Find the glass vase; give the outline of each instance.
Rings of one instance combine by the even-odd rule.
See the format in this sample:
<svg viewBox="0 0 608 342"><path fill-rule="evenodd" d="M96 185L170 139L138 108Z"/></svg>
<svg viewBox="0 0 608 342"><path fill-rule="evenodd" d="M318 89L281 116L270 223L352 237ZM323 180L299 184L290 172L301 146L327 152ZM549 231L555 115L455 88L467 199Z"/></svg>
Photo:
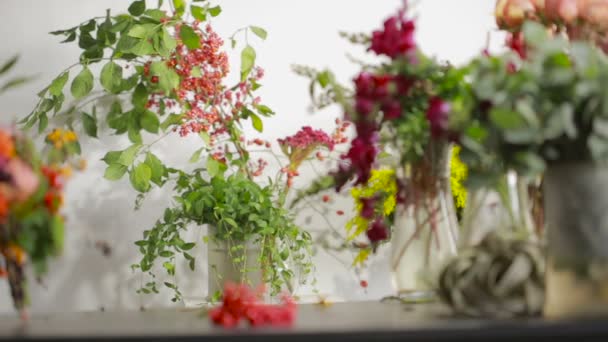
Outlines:
<svg viewBox="0 0 608 342"><path fill-rule="evenodd" d="M545 316L559 318L582 316L608 315L608 167L587 163L570 163L572 164L552 165L547 169L544 180L545 215L548 243L548 258L546 278L546 297L544 311Z"/></svg>
<svg viewBox="0 0 608 342"><path fill-rule="evenodd" d="M457 250L456 245L458 226L456 212L450 187L449 174L450 146L446 144L432 144L427 152L424 160L419 164L406 169L408 182L406 189L407 202L397 209L391 237L391 255L393 286L398 296L401 300L414 302L432 300L436 298L435 291L438 274L445 262L455 255Z"/></svg>

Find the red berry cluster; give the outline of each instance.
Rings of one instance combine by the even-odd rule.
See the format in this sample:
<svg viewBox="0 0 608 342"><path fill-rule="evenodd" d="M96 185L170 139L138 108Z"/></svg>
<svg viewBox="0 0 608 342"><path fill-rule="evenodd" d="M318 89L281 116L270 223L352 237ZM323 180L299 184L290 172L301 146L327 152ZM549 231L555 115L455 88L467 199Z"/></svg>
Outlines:
<svg viewBox="0 0 608 342"><path fill-rule="evenodd" d="M210 319L216 324L221 325L227 328L234 327L238 325L243 318L253 326L262 326L266 325L277 326L290 326L295 321L297 309L296 304L291 298L287 296L283 297L283 305L271 305L260 303L258 299L262 291L256 293L245 285L226 284L224 291L222 304L209 312Z"/></svg>

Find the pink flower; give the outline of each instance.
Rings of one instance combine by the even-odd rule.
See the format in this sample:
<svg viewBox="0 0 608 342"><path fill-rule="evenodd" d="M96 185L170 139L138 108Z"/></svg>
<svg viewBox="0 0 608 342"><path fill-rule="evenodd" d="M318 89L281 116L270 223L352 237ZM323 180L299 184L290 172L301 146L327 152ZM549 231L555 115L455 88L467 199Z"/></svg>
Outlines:
<svg viewBox="0 0 608 342"><path fill-rule="evenodd" d="M6 172L10 175L13 188L13 198L19 202L23 202L33 195L38 188L40 181L38 176L33 171L29 165L19 159L11 159L6 166Z"/></svg>
<svg viewBox="0 0 608 342"><path fill-rule="evenodd" d="M375 209L376 199L375 197L372 197L368 198L361 198L360 201L362 205L362 208L360 212L360 216L366 219L370 219L374 217L375 215Z"/></svg>
<svg viewBox="0 0 608 342"><path fill-rule="evenodd" d="M434 97L429 100L429 106L426 113L431 129L431 133L433 137L438 137L446 133L448 126L448 116L451 109L450 104L438 97Z"/></svg>
<svg viewBox="0 0 608 342"><path fill-rule="evenodd" d="M382 110L384 114L384 118L388 120L393 120L401 117L402 113L402 111L401 104L396 100L391 100L386 103L382 106Z"/></svg>

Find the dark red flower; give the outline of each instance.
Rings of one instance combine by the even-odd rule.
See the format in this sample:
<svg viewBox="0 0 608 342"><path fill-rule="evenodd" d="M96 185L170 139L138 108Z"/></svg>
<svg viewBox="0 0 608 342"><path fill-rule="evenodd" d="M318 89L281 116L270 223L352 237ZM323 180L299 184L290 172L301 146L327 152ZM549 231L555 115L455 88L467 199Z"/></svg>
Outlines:
<svg viewBox="0 0 608 342"><path fill-rule="evenodd" d="M362 210L361 208L360 216L366 219L370 219L374 217L375 215L375 209L376 199L375 197L372 197L368 198L361 198L360 201L362 205Z"/></svg>
<svg viewBox="0 0 608 342"><path fill-rule="evenodd" d="M448 125L448 116L450 112L451 108L450 104L442 99L438 97L432 97L429 101L429 106L426 113L429 124L430 122L431 133L433 137L438 137L443 135L447 131Z"/></svg>
<svg viewBox="0 0 608 342"><path fill-rule="evenodd" d="M384 221L380 218L377 219L377 220L373 222L370 228L367 232L367 236L370 241L370 242L375 243L385 240L388 238L388 230L384 223Z"/></svg>
<svg viewBox="0 0 608 342"><path fill-rule="evenodd" d="M508 33L506 40L506 43L509 48L517 53L522 59L526 59L527 51L523 33L522 31L514 33Z"/></svg>
<svg viewBox="0 0 608 342"><path fill-rule="evenodd" d="M350 161L355 173L357 174L357 184L365 184L368 180L371 174L371 170L378 152L377 148L373 143L364 140L358 137L353 140L352 144L347 156Z"/></svg>
<svg viewBox="0 0 608 342"><path fill-rule="evenodd" d="M415 29L415 23L411 20L407 20L400 14L389 18L384 23L383 30L380 30L373 32L370 50L379 55L386 55L393 59L407 54L416 48L414 37Z"/></svg>
<svg viewBox="0 0 608 342"><path fill-rule="evenodd" d="M393 120L401 117L402 113L402 108L400 103L396 100L392 100L387 102L382 106L382 110L384 114L384 119L389 120Z"/></svg>

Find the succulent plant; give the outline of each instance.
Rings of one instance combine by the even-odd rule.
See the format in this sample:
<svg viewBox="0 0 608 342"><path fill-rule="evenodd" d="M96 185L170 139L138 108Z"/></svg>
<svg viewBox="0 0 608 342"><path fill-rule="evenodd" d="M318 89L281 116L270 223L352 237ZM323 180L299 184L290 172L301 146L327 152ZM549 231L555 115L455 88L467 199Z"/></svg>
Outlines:
<svg viewBox="0 0 608 342"><path fill-rule="evenodd" d="M451 307L455 313L475 317L511 317L532 316L540 314L544 301L544 271L545 267L541 245L520 239L505 238L495 234L489 234L479 245L463 251L448 264L440 273L439 294L442 301Z"/></svg>

